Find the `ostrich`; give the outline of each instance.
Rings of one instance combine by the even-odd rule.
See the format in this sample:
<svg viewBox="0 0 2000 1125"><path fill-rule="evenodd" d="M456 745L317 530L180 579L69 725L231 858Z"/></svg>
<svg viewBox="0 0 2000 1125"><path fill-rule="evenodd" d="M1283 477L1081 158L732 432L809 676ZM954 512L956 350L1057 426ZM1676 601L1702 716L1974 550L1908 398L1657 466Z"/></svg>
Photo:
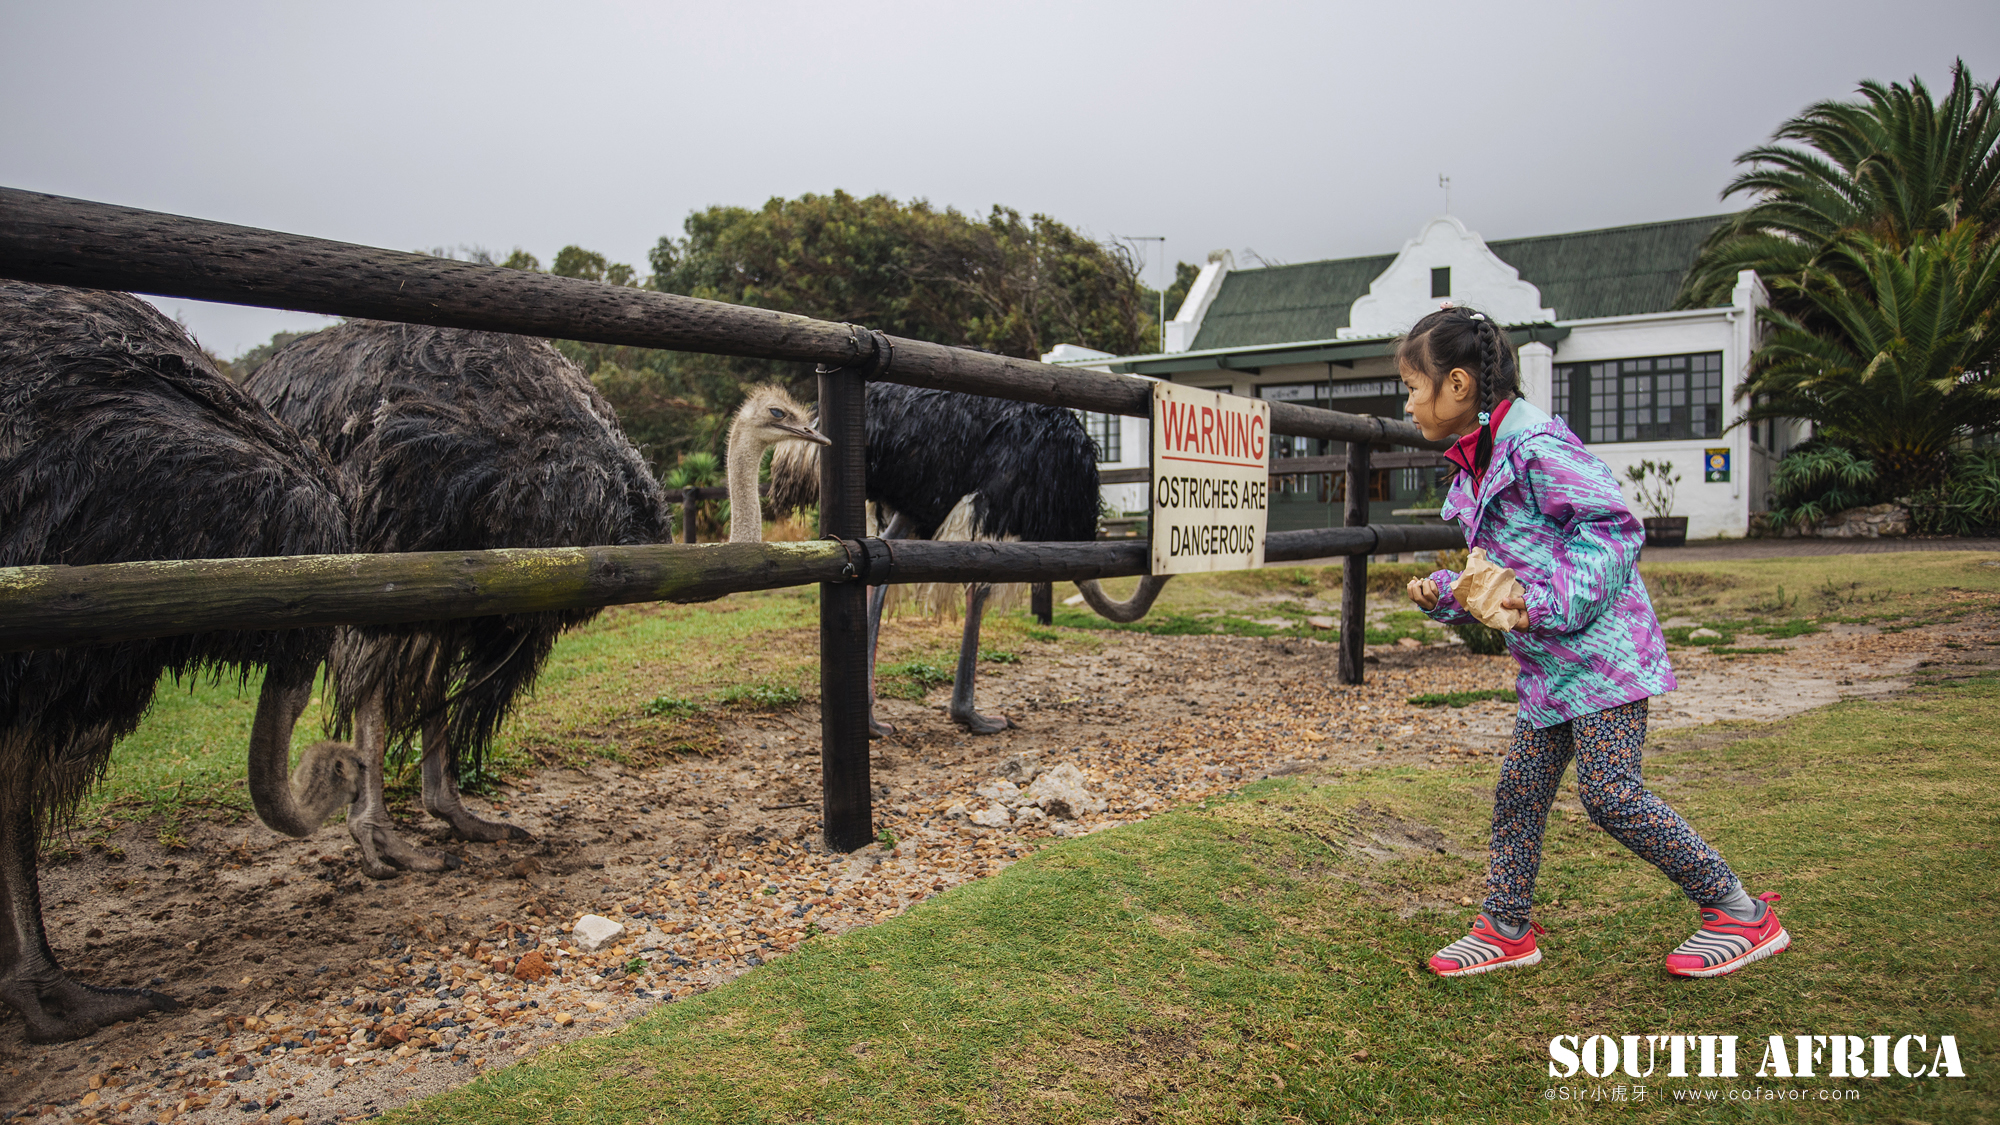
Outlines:
<svg viewBox="0 0 2000 1125"><path fill-rule="evenodd" d="M762 540L762 511L759 476L764 451L781 442L805 442L817 445L829 445L829 440L812 427L807 411L782 389L771 385L752 386L733 420L728 433L726 471L731 512L729 542L757 542Z"/></svg>
<svg viewBox="0 0 2000 1125"><path fill-rule="evenodd" d="M1099 489L1095 449L1076 414L1064 408L886 383L870 383L866 396L867 499L890 516L881 537L1048 541L1092 540L1095 536ZM966 615L949 714L975 734L997 733L1014 725L1008 718L982 715L974 706L979 632L992 583L976 583L966 586ZM773 463L773 507L797 507L817 501L816 449L787 445ZM1129 621L1143 616L1164 580L1147 579L1132 600L1111 600L1095 582L1079 584L1093 607L1110 618ZM886 587L870 591L870 661L874 660ZM871 717L871 734L879 738L894 730Z"/></svg>
<svg viewBox="0 0 2000 1125"><path fill-rule="evenodd" d="M331 466L218 372L187 336L148 305L126 295L0 281L0 566L78 565L147 560L340 553L351 549L345 507ZM266 673L251 742L252 788L272 818L295 834L309 832L358 788L358 764L334 751L312 754L301 768L322 800L303 807L293 801L284 774L290 742L274 738L279 701L309 689L331 641L329 630L215 633L0 656L0 998L23 1017L30 1042L52 1043L86 1036L105 1025L176 1005L156 991L85 986L64 973L46 941L35 860L40 839L66 819L106 767L114 741L135 729L164 671L179 677L264 666Z"/></svg>
<svg viewBox="0 0 2000 1125"><path fill-rule="evenodd" d="M353 496L356 550L375 553L652 543L670 540L662 492L641 455L618 427L613 411L580 370L545 342L512 335L356 320L292 342L257 370L245 385L250 394L323 448ZM593 608L340 630L330 661L338 698L336 734L351 734L359 759L371 764L364 793L347 818L367 875L381 880L404 870L437 871L458 863L451 855L410 845L397 834L383 802L381 763L390 743L420 738L423 806L459 839L482 842L530 838L520 827L478 817L464 806L457 782L477 768L505 715L534 682L560 634L597 616Z"/></svg>

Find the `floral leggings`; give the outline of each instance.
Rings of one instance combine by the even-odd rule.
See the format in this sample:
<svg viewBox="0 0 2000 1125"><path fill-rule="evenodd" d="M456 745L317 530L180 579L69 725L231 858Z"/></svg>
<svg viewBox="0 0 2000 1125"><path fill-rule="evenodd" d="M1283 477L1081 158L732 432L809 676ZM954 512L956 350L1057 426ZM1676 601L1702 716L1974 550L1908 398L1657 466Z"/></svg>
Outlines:
<svg viewBox="0 0 2000 1125"><path fill-rule="evenodd" d="M1486 914L1500 921L1517 924L1528 920L1547 818L1563 772L1574 756L1579 794L1590 820L1626 847L1661 870L1697 904L1719 901L1736 885L1736 877L1720 856L1671 808L1642 785L1641 752L1645 736L1648 700L1642 699L1539 730L1519 719L1496 789Z"/></svg>

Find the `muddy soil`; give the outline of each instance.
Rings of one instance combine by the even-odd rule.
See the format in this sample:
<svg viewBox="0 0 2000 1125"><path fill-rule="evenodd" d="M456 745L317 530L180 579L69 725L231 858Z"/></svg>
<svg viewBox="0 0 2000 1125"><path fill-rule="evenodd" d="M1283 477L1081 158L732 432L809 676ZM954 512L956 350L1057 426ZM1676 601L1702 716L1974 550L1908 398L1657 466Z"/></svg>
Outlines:
<svg viewBox="0 0 2000 1125"><path fill-rule="evenodd" d="M532 774L482 810L530 829L533 843L445 846L466 861L458 870L375 883L363 876L341 825L299 842L248 823L185 825L186 848L163 850L145 825L121 828L109 850L50 864L42 877L51 941L63 963L91 983L153 986L182 1007L51 1048L27 1045L17 1017L0 1018L0 1120L318 1122L367 1116L707 989L819 935L870 924L950 886L991 873L1049 840L1123 823L1269 775L1473 761L1503 752L1514 705L1493 700L1459 709L1409 707L1412 694L1512 687L1511 658L1473 656L1456 644L1372 649L1365 686L1338 685L1334 646L1316 641L1103 633L1096 651L1025 643L1018 665L981 665L981 708L1014 717L1020 729L974 738L944 718L942 688L923 701L882 701L898 735L874 746L875 802L885 842L852 855L830 855L817 843L817 717L809 707L731 715L718 754L638 771L612 763ZM2000 664L2000 621L1979 617L1890 635L1852 627L1776 643L1786 652L1735 658L1675 650L1682 688L1654 707L1659 727L1781 717L1846 696L1892 693L1919 679L1970 674ZM1091 802L1052 818L1010 790L1065 764L1077 768ZM625 931L593 953L566 932L585 912L613 918Z"/></svg>

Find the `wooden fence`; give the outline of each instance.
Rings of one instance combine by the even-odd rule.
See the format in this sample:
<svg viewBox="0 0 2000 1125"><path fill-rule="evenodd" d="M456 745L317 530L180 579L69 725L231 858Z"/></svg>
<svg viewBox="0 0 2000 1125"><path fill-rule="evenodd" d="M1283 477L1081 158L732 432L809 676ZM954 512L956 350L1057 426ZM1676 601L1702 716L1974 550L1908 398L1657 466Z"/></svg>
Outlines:
<svg viewBox="0 0 2000 1125"><path fill-rule="evenodd" d="M874 839L868 768L866 586L898 582L1048 582L1142 574L1148 567L1146 543L894 543L865 537L864 387L872 379L1140 417L1151 412L1146 381L959 349L790 314L0 188L0 276L27 281L511 333L819 364L820 429L833 441L821 459L820 542L535 549L394 555L163 561L92 566L0 568L0 652L59 647L224 629L373 624L662 600L699 601L738 591L820 582L823 823L828 845L849 851ZM1346 556L1339 668L1346 682L1360 682L1367 555L1463 546L1455 526L1366 525L1365 490L1349 489L1345 527L1271 534L1268 562ZM1349 442L1338 469L1365 480L1377 444L1439 449L1409 423L1273 402L1271 432Z"/></svg>

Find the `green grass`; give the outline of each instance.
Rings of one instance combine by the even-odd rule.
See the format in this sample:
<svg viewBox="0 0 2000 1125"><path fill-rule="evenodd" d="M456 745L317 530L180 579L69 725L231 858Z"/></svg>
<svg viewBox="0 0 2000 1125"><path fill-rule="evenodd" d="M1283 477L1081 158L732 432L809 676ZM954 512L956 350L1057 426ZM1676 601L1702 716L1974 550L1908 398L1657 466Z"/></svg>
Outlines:
<svg viewBox="0 0 2000 1125"><path fill-rule="evenodd" d="M1449 706L1455 708L1461 708L1473 703L1491 700L1518 702L1517 693L1511 689L1480 689L1467 691L1421 694L1405 700L1408 704L1421 707Z"/></svg>
<svg viewBox="0 0 2000 1125"><path fill-rule="evenodd" d="M1886 701L1840 703L1776 728L1737 726L1686 732L1648 763L1649 780L1716 844L1755 891L1780 890L1794 951L1713 982L1669 978L1659 958L1692 931L1694 911L1656 871L1560 807L1551 816L1537 908L1549 960L1536 968L1444 982L1420 970L1426 955L1462 931L1469 909L1448 903L1480 894L1493 766L1365 771L1333 779L1279 778L1194 808L1046 848L995 877L952 890L882 925L808 946L709 994L668 1007L614 1034L565 1046L389 1116L407 1122L553 1122L1378 1121L1611 1121L1614 1116L1546 1100L1549 1039L1557 1035L1732 1034L1744 1037L1740 1080L1648 1079L1649 1100L1616 1106L1616 1121L1980 1121L2000 1099L2000 1011L1991 848L2000 831L2000 792L1986 783L1996 764L2000 685L1989 677ZM1830 1033L1956 1035L1969 1079L1756 1080L1763 1036ZM1860 1102L1678 1105L1670 1089L1860 1086ZM1412 841L1379 862L1357 845ZM1566 1086L1633 1085L1578 1076Z"/></svg>

